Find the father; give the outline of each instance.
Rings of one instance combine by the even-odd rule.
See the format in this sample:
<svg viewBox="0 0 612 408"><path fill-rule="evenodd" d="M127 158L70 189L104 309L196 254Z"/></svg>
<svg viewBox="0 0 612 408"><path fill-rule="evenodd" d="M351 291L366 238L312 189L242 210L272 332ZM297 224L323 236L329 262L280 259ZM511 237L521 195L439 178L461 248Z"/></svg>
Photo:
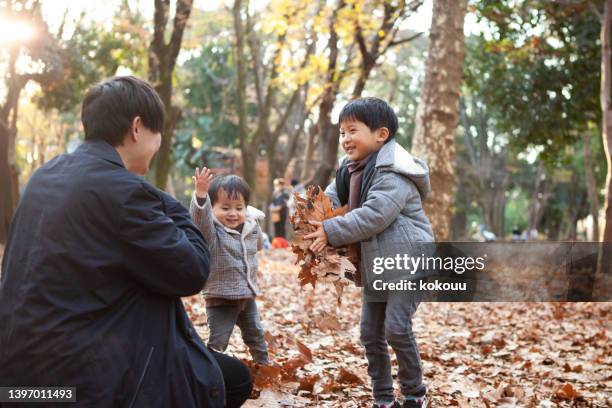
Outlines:
<svg viewBox="0 0 612 408"><path fill-rule="evenodd" d="M238 360L209 350L196 333L185 312L180 297L196 294L203 288L209 273L209 254L204 238L190 220L188 212L175 200L139 177L147 172L152 158L160 146L164 106L158 95L149 84L135 77L114 77L92 87L85 96L81 114L86 140L74 153L61 155L41 167L31 178L15 214L4 255L0 285L0 386L76 386L77 407L238 407L248 398L252 385L248 368Z"/></svg>

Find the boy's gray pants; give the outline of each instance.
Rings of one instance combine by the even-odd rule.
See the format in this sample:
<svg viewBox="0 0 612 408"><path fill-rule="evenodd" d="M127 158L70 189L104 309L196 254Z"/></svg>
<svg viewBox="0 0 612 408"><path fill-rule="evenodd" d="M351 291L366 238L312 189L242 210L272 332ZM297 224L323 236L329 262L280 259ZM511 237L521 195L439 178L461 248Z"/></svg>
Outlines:
<svg viewBox="0 0 612 408"><path fill-rule="evenodd" d="M363 296L360 330L361 342L365 348L368 365L368 373L371 378L374 398L378 401L389 401L394 399L393 383L388 345L390 345L396 354L399 367L398 376L401 392L405 396L423 396L426 392L426 388L422 381L422 367L417 343L412 330L412 318L418 307L421 296L417 293L402 291L390 291L386 302L367 302Z"/></svg>
<svg viewBox="0 0 612 408"><path fill-rule="evenodd" d="M264 332L261 324L255 298L236 302L236 305L223 305L206 308L209 332L208 346L213 349L222 352L226 350L233 330L236 325L240 328L243 340L248 347L252 357L255 362L261 364L268 364L268 356L267 345L264 338Z"/></svg>

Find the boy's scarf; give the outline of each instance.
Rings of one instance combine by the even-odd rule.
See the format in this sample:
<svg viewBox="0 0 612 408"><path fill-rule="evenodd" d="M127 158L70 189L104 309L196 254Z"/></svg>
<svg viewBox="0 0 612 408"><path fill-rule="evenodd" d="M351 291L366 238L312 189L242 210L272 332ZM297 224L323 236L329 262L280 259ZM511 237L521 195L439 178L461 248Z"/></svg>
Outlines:
<svg viewBox="0 0 612 408"><path fill-rule="evenodd" d="M360 201L361 185L363 172L372 154L370 154L362 159L358 161L348 163L348 171L350 175L349 188L348 206L349 206L348 210L350 211L358 207L359 207Z"/></svg>
<svg viewBox="0 0 612 408"><path fill-rule="evenodd" d="M349 162L339 167L337 171L335 180L338 197L341 205L349 204L349 211L356 208L360 207L365 197L365 191L374 172L378 152L377 150L358 162Z"/></svg>
<svg viewBox="0 0 612 408"><path fill-rule="evenodd" d="M353 162L349 162L338 169L336 173L336 189L341 205L349 204L349 211L360 207L367 192L364 190L368 185L374 173L378 151L375 151L359 161ZM362 287L362 279L359 261L355 266L356 270L353 279L358 287ZM350 244L357 253L361 259L360 243Z"/></svg>

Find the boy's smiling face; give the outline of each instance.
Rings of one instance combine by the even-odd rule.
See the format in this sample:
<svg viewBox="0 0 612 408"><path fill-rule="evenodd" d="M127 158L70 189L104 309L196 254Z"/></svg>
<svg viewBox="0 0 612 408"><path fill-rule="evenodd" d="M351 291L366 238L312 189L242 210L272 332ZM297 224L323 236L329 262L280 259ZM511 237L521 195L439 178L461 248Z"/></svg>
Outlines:
<svg viewBox="0 0 612 408"><path fill-rule="evenodd" d="M388 128L382 127L372 132L365 123L355 120L345 120L340 123L340 142L350 161L357 161L361 160L370 154L378 150L386 141L389 135Z"/></svg>
<svg viewBox="0 0 612 408"><path fill-rule="evenodd" d="M237 228L245 222L247 205L243 196L239 194L230 197L224 189L220 189L218 192L218 196L216 201L213 206L213 213L219 222L221 222L224 226L235 229Z"/></svg>

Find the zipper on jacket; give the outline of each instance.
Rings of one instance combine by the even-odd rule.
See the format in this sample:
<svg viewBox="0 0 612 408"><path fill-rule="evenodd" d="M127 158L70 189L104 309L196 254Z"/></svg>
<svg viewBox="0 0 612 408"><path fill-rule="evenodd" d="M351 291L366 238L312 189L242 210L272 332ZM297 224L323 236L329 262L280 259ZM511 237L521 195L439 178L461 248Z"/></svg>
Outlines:
<svg viewBox="0 0 612 408"><path fill-rule="evenodd" d="M137 397L145 375L148 369L154 348L152 345L144 366L143 370L136 387L131 403L130 402L129 408L133 407Z"/></svg>

